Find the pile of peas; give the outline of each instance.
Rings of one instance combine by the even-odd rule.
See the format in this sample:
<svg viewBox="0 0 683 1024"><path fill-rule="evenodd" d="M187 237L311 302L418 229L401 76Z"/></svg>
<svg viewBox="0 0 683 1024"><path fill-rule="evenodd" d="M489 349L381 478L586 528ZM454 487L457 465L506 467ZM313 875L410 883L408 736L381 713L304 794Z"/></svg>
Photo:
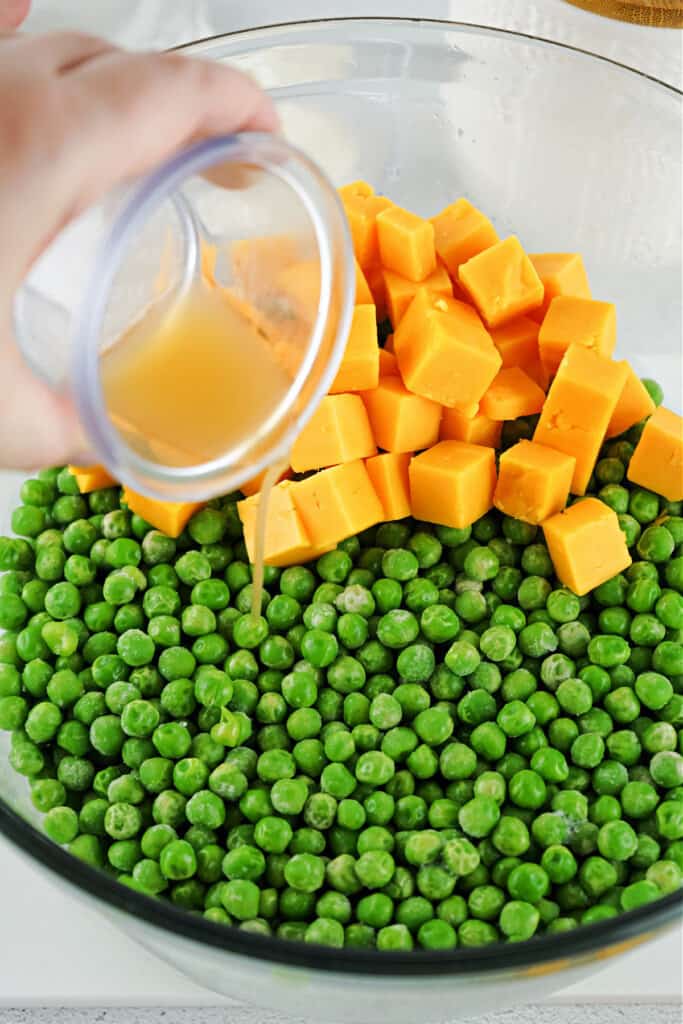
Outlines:
<svg viewBox="0 0 683 1024"><path fill-rule="evenodd" d="M638 433L633 431L605 446L590 489L617 512L634 560L630 568L581 599L558 584L540 529L492 511L465 530L407 521L386 523L346 541L311 565L266 570L261 616L251 615L252 581L234 496L209 503L174 541L125 509L118 487L82 496L67 469L46 470L24 483L11 523L17 537L0 539L0 728L11 732L10 763L28 781L48 837L131 887L226 925L308 942L394 950L451 949L567 931L645 904L681 887L683 876L683 522L680 506L627 483L624 474ZM534 423L519 420L505 427L507 445L529 434Z"/></svg>

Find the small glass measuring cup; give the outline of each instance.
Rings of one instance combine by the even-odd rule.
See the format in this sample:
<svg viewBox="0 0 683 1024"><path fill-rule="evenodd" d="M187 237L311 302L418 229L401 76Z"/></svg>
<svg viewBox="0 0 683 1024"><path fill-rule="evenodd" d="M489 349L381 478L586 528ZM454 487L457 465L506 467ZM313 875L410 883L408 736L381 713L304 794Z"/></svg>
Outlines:
<svg viewBox="0 0 683 1024"><path fill-rule="evenodd" d="M144 180L87 212L58 238L31 271L15 302L15 331L26 361L54 388L72 396L96 456L120 482L151 496L170 501L201 500L232 491L282 457L329 387L343 355L352 312L355 282L352 245L339 199L326 177L310 159L277 136L246 133L207 140L176 156ZM229 302L285 360L288 381L259 420L227 438L206 457L196 454L170 459L156 446L122 428L108 401L103 372L106 361L132 330L171 318L199 281ZM239 393L240 380L231 380L224 399ZM144 331L143 344L154 344L154 326ZM207 382L217 367L202 366ZM178 407L179 422L192 411ZM143 382L153 397L154 379ZM194 344L191 329L185 344ZM252 390L259 382L248 378Z"/></svg>

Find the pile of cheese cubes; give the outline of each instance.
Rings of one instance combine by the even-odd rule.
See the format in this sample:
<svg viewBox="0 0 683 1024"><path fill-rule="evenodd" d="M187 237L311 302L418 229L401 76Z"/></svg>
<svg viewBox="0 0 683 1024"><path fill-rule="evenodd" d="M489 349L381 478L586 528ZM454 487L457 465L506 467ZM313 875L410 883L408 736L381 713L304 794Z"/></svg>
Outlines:
<svg viewBox="0 0 683 1024"><path fill-rule="evenodd" d="M352 234L356 259L356 305L347 350L331 389L291 450L291 466L294 474L314 473L302 480L284 480L274 488L268 518L265 560L278 566L304 561L332 548L341 540L381 521L409 516L447 526L466 527L495 506L508 515L543 526L559 579L580 594L627 567L630 558L614 512L590 497L564 511L570 494L584 494L603 441L651 416L631 464L630 479L675 501L683 497L681 418L655 405L628 363L611 359L617 339L614 304L593 300L580 254L527 254L515 236L500 241L490 220L462 198L428 221L397 206L361 181L340 190ZM520 442L496 459L503 421L540 413L533 440ZM254 493L239 505L248 548L252 553L259 494ZM380 348L377 323L389 318L394 332Z"/></svg>
<svg viewBox="0 0 683 1024"><path fill-rule="evenodd" d="M335 547L342 540L382 521L407 517L458 528L467 527L494 506L506 514L542 527L559 580L581 595L631 564L615 512L593 497L567 507L570 495L584 495L603 441L649 417L630 465L629 479L674 501L683 498L683 436L681 418L655 404L628 363L611 358L617 341L615 305L593 299L580 254L527 254L515 236L500 240L489 218L462 198L428 221L397 206L361 181L340 189L352 236L356 260L356 303L347 348L332 387L291 449L291 473L272 489L267 518L265 560L276 567L308 561ZM176 532L197 506L176 506L159 515L147 500L127 492L129 506L166 532ZM253 559L260 477L242 488L247 496L238 506L248 551ZM503 422L540 414L533 438L498 454ZM378 324L388 318L393 331L382 348L378 339Z"/></svg>

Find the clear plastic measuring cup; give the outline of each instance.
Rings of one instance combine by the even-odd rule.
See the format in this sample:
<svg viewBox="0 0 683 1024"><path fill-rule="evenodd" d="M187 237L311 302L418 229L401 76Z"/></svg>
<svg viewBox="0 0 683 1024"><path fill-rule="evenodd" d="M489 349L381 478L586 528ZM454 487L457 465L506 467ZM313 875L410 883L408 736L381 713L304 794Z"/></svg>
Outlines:
<svg viewBox="0 0 683 1024"><path fill-rule="evenodd" d="M15 330L24 358L52 387L72 396L97 458L123 483L157 498L174 501L199 500L230 491L283 456L329 386L341 360L350 324L355 283L352 247L341 205L329 181L311 160L277 136L247 133L207 140L171 159L152 175L83 215L58 238L34 267L15 300ZM256 416L244 416L244 428L215 439L209 455L190 452L177 459L120 423L103 380L103 367L125 338L145 324L142 344L154 345L155 327L172 317L199 281L230 303L231 311L244 310L259 337L285 359L286 384ZM201 407L204 386L216 401L216 367L202 365L196 400ZM238 396L241 379L254 391L259 384L248 368L224 390L226 404ZM198 344L192 328L182 335L182 346ZM193 412L178 405L178 424ZM155 381L151 378L143 383L155 401Z"/></svg>

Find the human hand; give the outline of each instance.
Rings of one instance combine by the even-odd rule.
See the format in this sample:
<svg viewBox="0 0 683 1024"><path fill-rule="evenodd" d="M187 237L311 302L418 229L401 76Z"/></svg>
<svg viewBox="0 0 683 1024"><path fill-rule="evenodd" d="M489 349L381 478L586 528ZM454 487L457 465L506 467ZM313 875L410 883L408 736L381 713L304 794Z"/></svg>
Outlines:
<svg viewBox="0 0 683 1024"><path fill-rule="evenodd" d="M251 79L228 67L171 53L153 54L127 53L101 39L73 33L61 33L38 37L0 34L0 319L0 381L3 389L0 410L0 465L13 469L68 462L93 462L71 401L55 394L26 367L16 345L12 327L12 298L30 267L63 226L114 187L145 173L181 148L204 137L236 131L269 131L277 128L277 117L270 100ZM0 33L18 22L28 7L27 0L12 0L7 21L0 19Z"/></svg>

